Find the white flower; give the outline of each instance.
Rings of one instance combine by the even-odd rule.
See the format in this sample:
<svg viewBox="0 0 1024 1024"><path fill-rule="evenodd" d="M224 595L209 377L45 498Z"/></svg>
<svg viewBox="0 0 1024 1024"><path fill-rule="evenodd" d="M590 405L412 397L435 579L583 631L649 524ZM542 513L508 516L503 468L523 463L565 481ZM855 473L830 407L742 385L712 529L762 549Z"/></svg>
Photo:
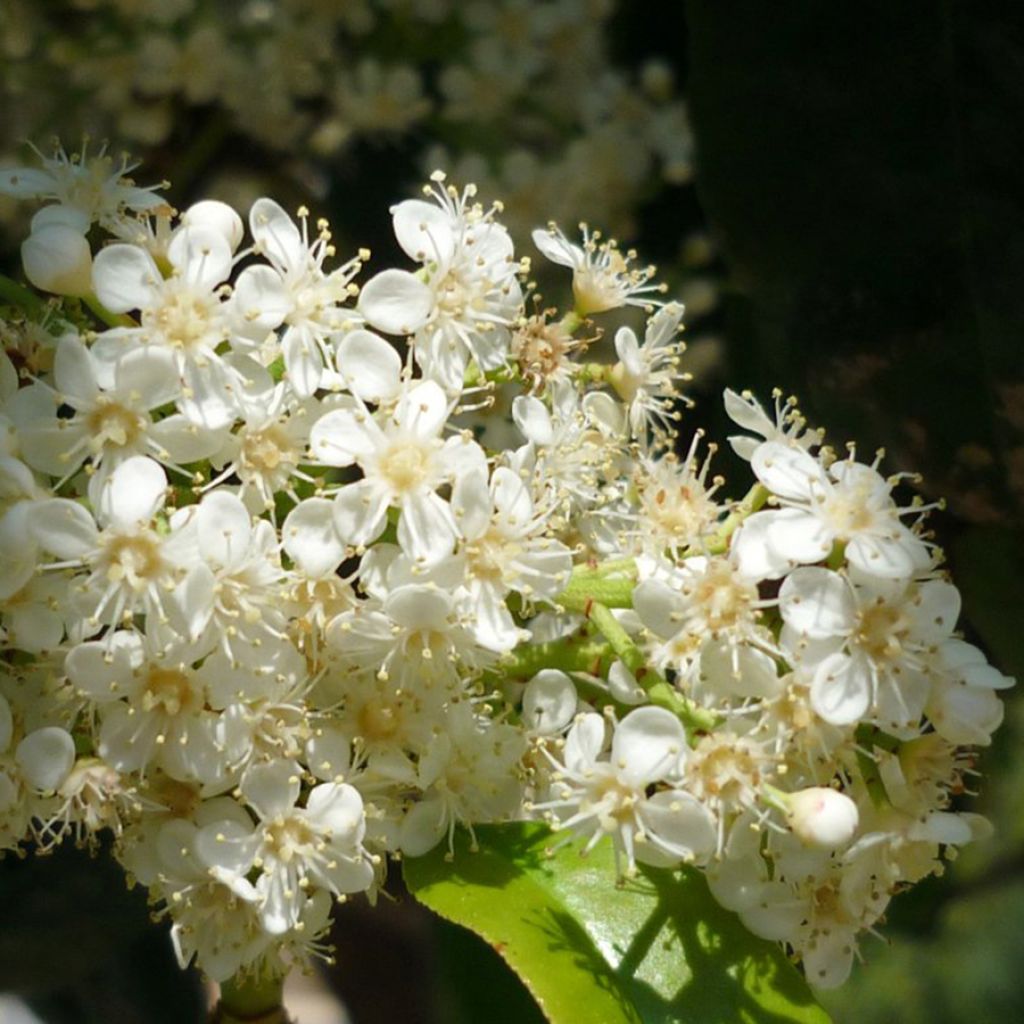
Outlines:
<svg viewBox="0 0 1024 1024"><path fill-rule="evenodd" d="M609 759L600 758L605 742L605 721L599 714L582 714L568 734L553 784L555 799L535 805L537 810L553 811L552 822L587 837L586 851L593 848L606 835L613 839L617 861L624 854L628 873L634 873L637 860L659 866L705 860L715 847L716 827L712 814L690 794L678 788L662 789L648 797L648 788L657 784L678 785L688 748L682 724L673 714L661 708L647 706L630 711L614 728Z"/></svg>
<svg viewBox="0 0 1024 1024"><path fill-rule="evenodd" d="M113 626L141 611L159 621L166 620L173 589L183 575L188 552L180 537L162 535L154 527L154 519L163 507L167 489L166 473L157 463L143 456L129 457L94 489L95 517L78 502L60 497L38 502L32 509L30 527L39 546L61 560L48 567L85 569L87 574L82 583L85 615L95 628L103 621Z"/></svg>
<svg viewBox="0 0 1024 1024"><path fill-rule="evenodd" d="M352 281L362 266L361 259L353 259L328 274L323 271L324 260L335 253L325 222L320 222L317 238L310 244L307 212L300 209L301 233L287 213L273 200L261 197L250 210L249 222L256 253L265 257L269 263L247 267L238 277L232 302L243 322L238 333L252 338L255 345L263 342L268 333L284 325L280 346L290 386L301 399L311 396L322 383L324 370L333 360L327 343L331 336L360 319L353 311L341 305L358 292Z"/></svg>
<svg viewBox="0 0 1024 1024"><path fill-rule="evenodd" d="M471 185L461 192L443 185L444 175L434 174L435 187L425 190L435 203L409 199L392 208L395 235L408 256L423 264L424 269L418 276L399 270L384 270L364 286L358 307L370 323L389 334L413 334L415 358L427 376L439 382L449 394L460 394L467 365L471 357L483 372L499 368L507 362L512 326L520 312L522 300L512 242L505 228L493 219L494 209L485 212L479 204L469 203L476 191Z"/></svg>
<svg viewBox="0 0 1024 1024"><path fill-rule="evenodd" d="M585 223L581 225L583 240L582 247L570 242L555 223L551 223L546 230L537 229L532 232L533 242L545 257L555 263L573 270L573 289L577 314L582 317L630 305L649 309L662 303L653 295L665 293L666 285L650 283L656 272L653 266L638 269L629 267L637 254L631 250L622 254L614 238L602 243L600 232L591 232Z"/></svg>
<svg viewBox="0 0 1024 1024"><path fill-rule="evenodd" d="M864 718L897 735L916 732L931 689L930 654L951 635L960 611L960 598L955 586L937 579L914 583L848 578L821 567L805 567L794 570L783 582L778 602L785 625L779 642L810 683L810 699L815 712L832 725L850 725Z"/></svg>
<svg viewBox="0 0 1024 1024"><path fill-rule="evenodd" d="M244 826L216 823L201 828L195 844L203 862L242 882L254 867L260 872L255 886L264 928L273 935L282 934L297 925L312 887L320 887L338 895L368 890L374 879L373 865L362 844L365 831L363 804L359 793L347 784L325 783L311 788L303 806L298 806L301 788L297 765L287 761L275 761L249 767L240 784L240 794L261 819L256 831L247 831Z"/></svg>
<svg viewBox="0 0 1024 1024"><path fill-rule="evenodd" d="M678 418L678 411L673 408L683 400L676 383L690 378L678 370L679 358L685 346L677 334L684 310L680 304L670 303L658 311L648 322L643 343L639 344L635 332L629 327L621 327L615 334L615 347L619 360L612 372L612 385L627 405L630 429L633 436L646 446L650 430L657 434L672 433L671 423Z"/></svg>
<svg viewBox="0 0 1024 1024"><path fill-rule="evenodd" d="M699 556L688 559L666 576L653 576L640 582L633 592L633 606L642 624L664 642L655 652L654 663L673 667L698 694L714 700L729 695L743 697L773 696L778 689L777 673L772 656L775 647L770 634L761 623L762 610L776 602L759 598L757 579L746 576L729 557L714 556L709 558Z"/></svg>
<svg viewBox="0 0 1024 1024"><path fill-rule="evenodd" d="M147 212L164 205L166 201L155 193L156 186L140 188L127 176L138 165L130 163L125 155L117 163L105 153L105 145L95 156L90 156L83 145L82 152L70 156L59 146L52 157L45 157L37 151L43 166L39 168L0 168L0 193L15 197L52 200L69 213L81 218L81 234L85 234L90 224L97 221L109 229L122 222L124 211Z"/></svg>
<svg viewBox="0 0 1024 1024"><path fill-rule="evenodd" d="M154 422L152 411L175 400L181 393L172 355L164 349L143 347L126 351L113 366L113 378L107 387L101 385L91 353L76 336L68 335L59 342L54 359L52 401L45 418L28 418L21 428L21 443L26 461L35 468L63 480L72 475L88 457L93 467L108 473L130 456L148 455L166 464L179 465L209 457L221 442L221 435L173 413ZM58 405L68 406L75 411L73 416L57 416ZM36 385L42 399L44 385Z"/></svg>
<svg viewBox="0 0 1024 1024"><path fill-rule="evenodd" d="M730 445L741 458L749 461L759 446L766 441L778 442L798 446L805 450L820 444L823 438L823 431L809 429L793 398L783 401L781 391L774 392L775 414L774 422L749 391L739 393L727 388L724 393L724 402L726 413L737 425L760 436L760 441L739 434L728 438Z"/></svg>
<svg viewBox="0 0 1024 1024"><path fill-rule="evenodd" d="M215 430L233 421L237 405L233 392L244 383L241 374L217 350L231 335L229 310L221 298L220 288L234 265L231 249L223 234L208 227L185 225L176 230L166 253L173 272L165 279L149 251L134 245L116 243L101 250L94 259L93 280L98 299L113 313L138 311L142 326L113 328L100 335L91 350L111 368L131 344L140 343L169 351L181 384L180 408L190 420Z"/></svg>
<svg viewBox="0 0 1024 1024"><path fill-rule="evenodd" d="M803 449L772 440L758 446L752 456L752 467L761 482L776 498L781 509L759 512L749 518L734 537L733 550L740 564L769 578L778 578L795 565L822 561L831 553L834 543L844 543L847 562L865 574L887 579L906 579L933 564L928 544L901 522L900 516L919 512L916 507L898 508L891 495L893 481L882 478L875 468L846 459L832 463L827 470Z"/></svg>
<svg viewBox="0 0 1024 1024"><path fill-rule="evenodd" d="M363 480L340 487L335 500L335 519L339 537L354 545L368 545L384 530L388 507L400 509L397 532L399 543L410 557L430 565L452 553L459 531L449 504L435 492L458 474L485 464L485 455L478 445L461 434L442 441L441 435L451 408L441 388L431 380L406 384L392 412L374 417L358 406L336 408L322 416L311 429L310 446L314 458L322 464L345 467L356 462L363 471Z"/></svg>
<svg viewBox="0 0 1024 1024"><path fill-rule="evenodd" d="M506 595L513 590L528 599L552 599L565 587L572 569L572 553L564 545L545 536L546 529L545 516L537 514L528 488L518 474L506 467L497 467L488 486L485 471L471 471L460 474L453 486L452 507L460 533L464 536L465 582L469 609L474 617L474 632L482 645L498 651L510 649L523 637L522 631L515 626L505 602Z"/></svg>

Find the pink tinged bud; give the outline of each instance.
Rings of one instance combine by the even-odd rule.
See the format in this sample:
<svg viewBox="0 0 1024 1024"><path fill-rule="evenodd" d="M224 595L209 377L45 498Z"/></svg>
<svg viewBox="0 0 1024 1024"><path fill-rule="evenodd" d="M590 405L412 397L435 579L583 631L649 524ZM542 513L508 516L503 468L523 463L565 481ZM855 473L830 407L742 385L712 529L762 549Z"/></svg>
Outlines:
<svg viewBox="0 0 1024 1024"><path fill-rule="evenodd" d="M856 831L859 821L857 806L851 799L831 788L813 787L789 795L787 821L793 832L805 843L828 849L837 848L848 843Z"/></svg>
<svg viewBox="0 0 1024 1024"><path fill-rule="evenodd" d="M60 295L81 296L89 294L92 289L92 259L90 247L84 235L69 226L62 224L50 224L35 231L22 243L21 252L25 275L32 284L41 290Z"/></svg>

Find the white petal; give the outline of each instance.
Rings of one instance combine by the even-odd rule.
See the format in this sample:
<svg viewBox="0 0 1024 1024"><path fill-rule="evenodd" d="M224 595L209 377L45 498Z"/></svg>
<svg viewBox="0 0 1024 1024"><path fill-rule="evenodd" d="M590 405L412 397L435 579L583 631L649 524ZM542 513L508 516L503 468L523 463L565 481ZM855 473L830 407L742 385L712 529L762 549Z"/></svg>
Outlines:
<svg viewBox="0 0 1024 1024"><path fill-rule="evenodd" d="M792 566L790 559L776 551L769 541L772 525L784 510L771 510L753 514L743 523L733 536L730 553L740 575L751 581L781 578Z"/></svg>
<svg viewBox="0 0 1024 1024"><path fill-rule="evenodd" d="M432 262L447 264L456 248L449 215L436 204L414 199L401 202L392 207L393 228L400 246L411 259L421 263Z"/></svg>
<svg viewBox="0 0 1024 1024"><path fill-rule="evenodd" d="M961 601L959 592L953 584L939 580L931 580L922 583L918 591L917 598L911 605L911 611L917 624L916 632L918 636L931 642L941 642L950 636L960 615Z"/></svg>
<svg viewBox="0 0 1024 1024"><path fill-rule="evenodd" d="M843 653L836 653L823 660L816 669L810 692L812 707L821 718L833 725L849 725L855 723L865 715L871 700L871 679L868 667L862 660Z"/></svg>
<svg viewBox="0 0 1024 1024"><path fill-rule="evenodd" d="M320 387L324 369L323 355L316 341L316 336L307 324L289 326L282 339L282 352L287 373L287 378L297 396L301 398L309 398Z"/></svg>
<svg viewBox="0 0 1024 1024"><path fill-rule="evenodd" d="M726 414L739 426L764 438L771 436L775 431L775 426L757 401L751 397L744 397L730 389L726 389L723 396Z"/></svg>
<svg viewBox="0 0 1024 1024"><path fill-rule="evenodd" d="M306 762L314 776L321 781L328 782L334 781L348 772L351 764L351 738L339 728L327 725L317 725L313 734L306 742Z"/></svg>
<svg viewBox="0 0 1024 1024"><path fill-rule="evenodd" d="M431 586L410 584L396 588L385 601L384 610L397 624L408 630L416 631L427 630L442 632L447 631L449 627L448 618L452 608L452 598L439 589Z"/></svg>
<svg viewBox="0 0 1024 1024"><path fill-rule="evenodd" d="M634 675L620 660L616 660L609 668L607 680L609 691L614 699L628 705L636 705L642 703L646 698L646 692L638 684Z"/></svg>
<svg viewBox="0 0 1024 1024"><path fill-rule="evenodd" d="M406 814L401 823L399 830L398 845L405 855L413 857L422 856L434 847L444 835L447 822L443 801L435 797L415 804Z"/></svg>
<svg viewBox="0 0 1024 1024"><path fill-rule="evenodd" d="M293 308L294 302L278 272L263 263L245 268L239 275L234 286L233 301L236 309L243 322L240 329L245 336L261 340L267 333L280 325Z"/></svg>
<svg viewBox="0 0 1024 1024"><path fill-rule="evenodd" d="M564 238L549 229L534 229L531 235L534 245L547 259L558 265L573 268L585 264L585 255L582 249L575 245L567 242Z"/></svg>
<svg viewBox="0 0 1024 1024"><path fill-rule="evenodd" d="M53 375L57 391L76 409L86 408L92 405L99 392L94 368L88 350L76 336L67 336L59 342L54 358Z"/></svg>
<svg viewBox="0 0 1024 1024"><path fill-rule="evenodd" d="M397 269L388 269L378 274L365 284L361 292L358 305L359 310L369 323L388 334L399 335L411 334L425 324L433 310L434 296L431 289L411 273Z"/></svg>
<svg viewBox="0 0 1024 1024"><path fill-rule="evenodd" d="M101 488L97 504L99 513L117 528L125 532L135 529L139 523L149 523L164 503L168 484L166 473L160 464L145 456L134 456L121 463L108 479L105 486Z"/></svg>
<svg viewBox="0 0 1024 1024"><path fill-rule="evenodd" d="M115 390L136 408L147 410L169 403L177 398L181 390L173 353L166 348L153 346L129 349L117 359L114 371Z"/></svg>
<svg viewBox="0 0 1024 1024"><path fill-rule="evenodd" d="M592 770L603 748L605 739L605 719L600 714L588 713L578 718L568 733L563 751L563 762L570 771L584 773Z"/></svg>
<svg viewBox="0 0 1024 1024"><path fill-rule="evenodd" d="M424 494L407 494L401 504L401 514L398 525L397 536L400 546L409 557L428 565L435 564L452 553L457 537L457 528L449 504L433 492Z"/></svg>
<svg viewBox="0 0 1024 1024"><path fill-rule="evenodd" d="M388 495L370 481L362 480L340 488L333 502L334 525L339 537L343 542L357 546L371 544L385 528L388 505Z"/></svg>
<svg viewBox="0 0 1024 1024"><path fill-rule="evenodd" d="M806 563L819 561L827 557L833 546L835 535L825 522L812 514L797 508L784 508L777 511L761 514L773 516L767 535L769 545L776 554L792 563Z"/></svg>
<svg viewBox="0 0 1024 1024"><path fill-rule="evenodd" d="M76 502L65 499L50 499L36 504L32 510L31 528L36 539L42 548L61 559L80 559L96 549L98 541L98 531L92 517L86 509Z"/></svg>
<svg viewBox="0 0 1024 1024"><path fill-rule="evenodd" d="M209 228L184 225L176 230L168 246L167 255L170 262L190 286L200 291L211 291L229 276L232 265L232 254L228 242L222 234Z"/></svg>
<svg viewBox="0 0 1024 1024"><path fill-rule="evenodd" d="M680 624L675 615L681 609L683 601L679 593L660 580L651 578L641 583L635 588L633 595L633 606L642 623L662 639L667 639L679 632Z"/></svg>
<svg viewBox="0 0 1024 1024"><path fill-rule="evenodd" d="M628 785L641 789L653 782L675 774L687 752L685 731L679 719L666 709L652 706L644 706L629 712L616 727L612 739L611 762L619 778Z"/></svg>
<svg viewBox="0 0 1024 1024"><path fill-rule="evenodd" d="M356 410L349 408L340 408L329 411L314 423L310 433L310 450L313 457L319 463L331 466L343 467L366 458L379 449L383 442L380 429L372 420Z"/></svg>
<svg viewBox="0 0 1024 1024"><path fill-rule="evenodd" d="M645 369L640 354L640 347L635 333L630 327L621 327L616 333L614 341L616 353L628 372L635 377L645 377Z"/></svg>
<svg viewBox="0 0 1024 1024"><path fill-rule="evenodd" d="M271 261L288 270L299 270L308 260L308 254L297 226L289 215L272 199L260 198L252 206L249 216L250 231L260 251L266 254Z"/></svg>
<svg viewBox="0 0 1024 1024"><path fill-rule="evenodd" d="M181 217L181 223L196 227L200 227L212 230L222 235L227 242L232 253L236 251L244 235L244 227L241 219L237 212L224 202L207 199L192 204Z"/></svg>
<svg viewBox="0 0 1024 1024"><path fill-rule="evenodd" d="M781 497L797 500L806 500L812 496L824 493L827 486L825 474L819 462L802 449L778 442L770 441L759 446L752 460L752 467L759 480L771 492Z"/></svg>
<svg viewBox="0 0 1024 1024"><path fill-rule="evenodd" d="M287 516L282 527L282 539L284 550L306 576L313 578L324 577L334 573L344 558L345 546L338 535L335 526L333 501L322 498L310 498L299 503Z"/></svg>
<svg viewBox="0 0 1024 1024"><path fill-rule="evenodd" d="M52 726L38 729L28 734L16 747L15 758L28 784L36 790L47 792L57 790L70 773L75 761L75 747L73 738L64 728Z"/></svg>
<svg viewBox="0 0 1024 1024"><path fill-rule="evenodd" d="M650 842L636 846L637 860L659 866L669 866L682 860L704 863L712 856L717 844L717 830L714 817L707 807L686 791L666 790L657 793L643 802L639 809L639 817Z"/></svg>
<svg viewBox="0 0 1024 1024"><path fill-rule="evenodd" d="M554 669L544 669L536 674L527 684L522 694L522 720L528 730L541 735L555 735L561 733L569 725L576 713L578 699L575 686L567 673Z"/></svg>
<svg viewBox="0 0 1024 1024"><path fill-rule="evenodd" d="M364 828L364 811L362 797L352 786L345 784L327 783L313 787L307 799L306 807L309 818L315 822L318 828L327 830L332 834L332 838L344 842L360 842Z"/></svg>
<svg viewBox="0 0 1024 1024"><path fill-rule="evenodd" d="M350 390L365 401L376 403L394 398L400 389L401 360L396 350L381 337L366 329L356 329L345 334L338 345L337 356L338 369Z"/></svg>
<svg viewBox="0 0 1024 1024"><path fill-rule="evenodd" d="M548 445L554 441L554 433L551 417L543 402L532 396L520 396L514 398L512 410L514 422L522 435L528 440L540 445Z"/></svg>
<svg viewBox="0 0 1024 1024"><path fill-rule="evenodd" d="M450 409L449 401L440 386L432 380L425 380L416 383L403 393L396 407L394 418L405 430L417 437L425 439L439 436L447 420Z"/></svg>
<svg viewBox="0 0 1024 1024"><path fill-rule="evenodd" d="M288 815L294 807L301 789L300 770L294 762L278 760L251 765L244 774L239 786L243 798L259 815L261 819L266 820Z"/></svg>
<svg viewBox="0 0 1024 1024"><path fill-rule="evenodd" d="M813 638L821 638L849 634L856 624L856 603L848 583L838 574L826 569L817 567L805 567L794 570L783 582L779 595L779 607L785 622L801 633Z"/></svg>
<svg viewBox="0 0 1024 1024"><path fill-rule="evenodd" d="M471 541L483 535L489 525L492 511L492 501L485 468L458 474L452 488L451 506L460 535L464 538Z"/></svg>
<svg viewBox="0 0 1024 1024"><path fill-rule="evenodd" d="M200 552L205 559L219 566L230 567L241 563L248 553L252 531L251 518L247 509L237 496L223 489L218 489L209 493L202 499L195 517Z"/></svg>
<svg viewBox="0 0 1024 1024"><path fill-rule="evenodd" d="M105 702L127 696L131 687L133 671L142 661L142 646L138 635L130 631L119 631L109 640L82 643L73 648L68 654L65 661L65 671L72 685L93 701Z"/></svg>
<svg viewBox="0 0 1024 1024"><path fill-rule="evenodd" d="M137 246L119 243L102 248L95 257L93 263L93 284L99 301L109 310L115 313L122 313L138 309L147 309L157 305L159 298L159 287L163 279L154 261L147 251Z"/></svg>
<svg viewBox="0 0 1024 1024"><path fill-rule="evenodd" d="M194 462L211 457L224 445L227 433L226 429L214 430L193 422L181 414L172 414L155 423L148 431L149 436L162 450L160 457L180 465Z"/></svg>

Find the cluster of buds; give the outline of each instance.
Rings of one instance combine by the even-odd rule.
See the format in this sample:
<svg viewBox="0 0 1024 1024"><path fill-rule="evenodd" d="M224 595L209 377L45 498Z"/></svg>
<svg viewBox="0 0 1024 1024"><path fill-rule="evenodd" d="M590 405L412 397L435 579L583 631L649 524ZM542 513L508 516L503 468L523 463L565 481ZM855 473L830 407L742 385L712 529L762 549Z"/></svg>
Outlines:
<svg viewBox="0 0 1024 1024"><path fill-rule="evenodd" d="M788 944L818 986L838 985L849 972L858 933L876 923L893 891L939 869L943 853L983 833L985 822L951 804L1003 714L997 690L1011 684L955 633L960 600L923 525L925 505L897 503L902 480L827 447L788 400L767 411L750 395L725 392L726 410L744 433L729 440L756 480L742 500L724 499L700 433L681 435L682 308L617 244L585 229L579 244L553 226L534 232L535 247L571 272L575 304L563 314L530 302L529 267L491 207L436 174L422 197L392 207L394 233L413 266L382 269L357 286L368 252L337 264L328 226L262 197L243 219L223 202L203 201L179 214L106 163L60 159L0 173L0 190L45 201L37 221L72 227L46 236L53 258L26 243L25 276L60 300L6 288L24 307L5 316L0 364L0 842L10 849L113 835L115 854L170 921L178 954L220 981L244 972L278 974L324 948L332 902L379 889L390 858L421 855L475 824L541 818L589 848L612 842L622 876L642 865L702 867L717 898L759 935ZM638 318L614 331L615 363L582 360L614 311Z"/></svg>

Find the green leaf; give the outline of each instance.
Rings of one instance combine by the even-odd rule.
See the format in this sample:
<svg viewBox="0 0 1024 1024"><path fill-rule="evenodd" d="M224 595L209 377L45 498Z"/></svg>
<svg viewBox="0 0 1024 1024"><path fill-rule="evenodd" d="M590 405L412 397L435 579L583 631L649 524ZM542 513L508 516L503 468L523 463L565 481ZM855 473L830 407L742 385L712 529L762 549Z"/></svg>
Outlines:
<svg viewBox="0 0 1024 1024"><path fill-rule="evenodd" d="M553 837L547 828L536 823L477 827L478 851L471 852L469 840L460 834L451 861L443 845L424 857L404 861L404 879L412 895L438 914L483 936L520 976L552 1024L579 1024L582 1020L612 1024L784 1024L827 1024L829 1017L814 1000L807 985L776 945L757 939L714 901L698 871L642 869L641 876L616 887L612 846L603 842L586 859L567 845L549 855Z"/></svg>

